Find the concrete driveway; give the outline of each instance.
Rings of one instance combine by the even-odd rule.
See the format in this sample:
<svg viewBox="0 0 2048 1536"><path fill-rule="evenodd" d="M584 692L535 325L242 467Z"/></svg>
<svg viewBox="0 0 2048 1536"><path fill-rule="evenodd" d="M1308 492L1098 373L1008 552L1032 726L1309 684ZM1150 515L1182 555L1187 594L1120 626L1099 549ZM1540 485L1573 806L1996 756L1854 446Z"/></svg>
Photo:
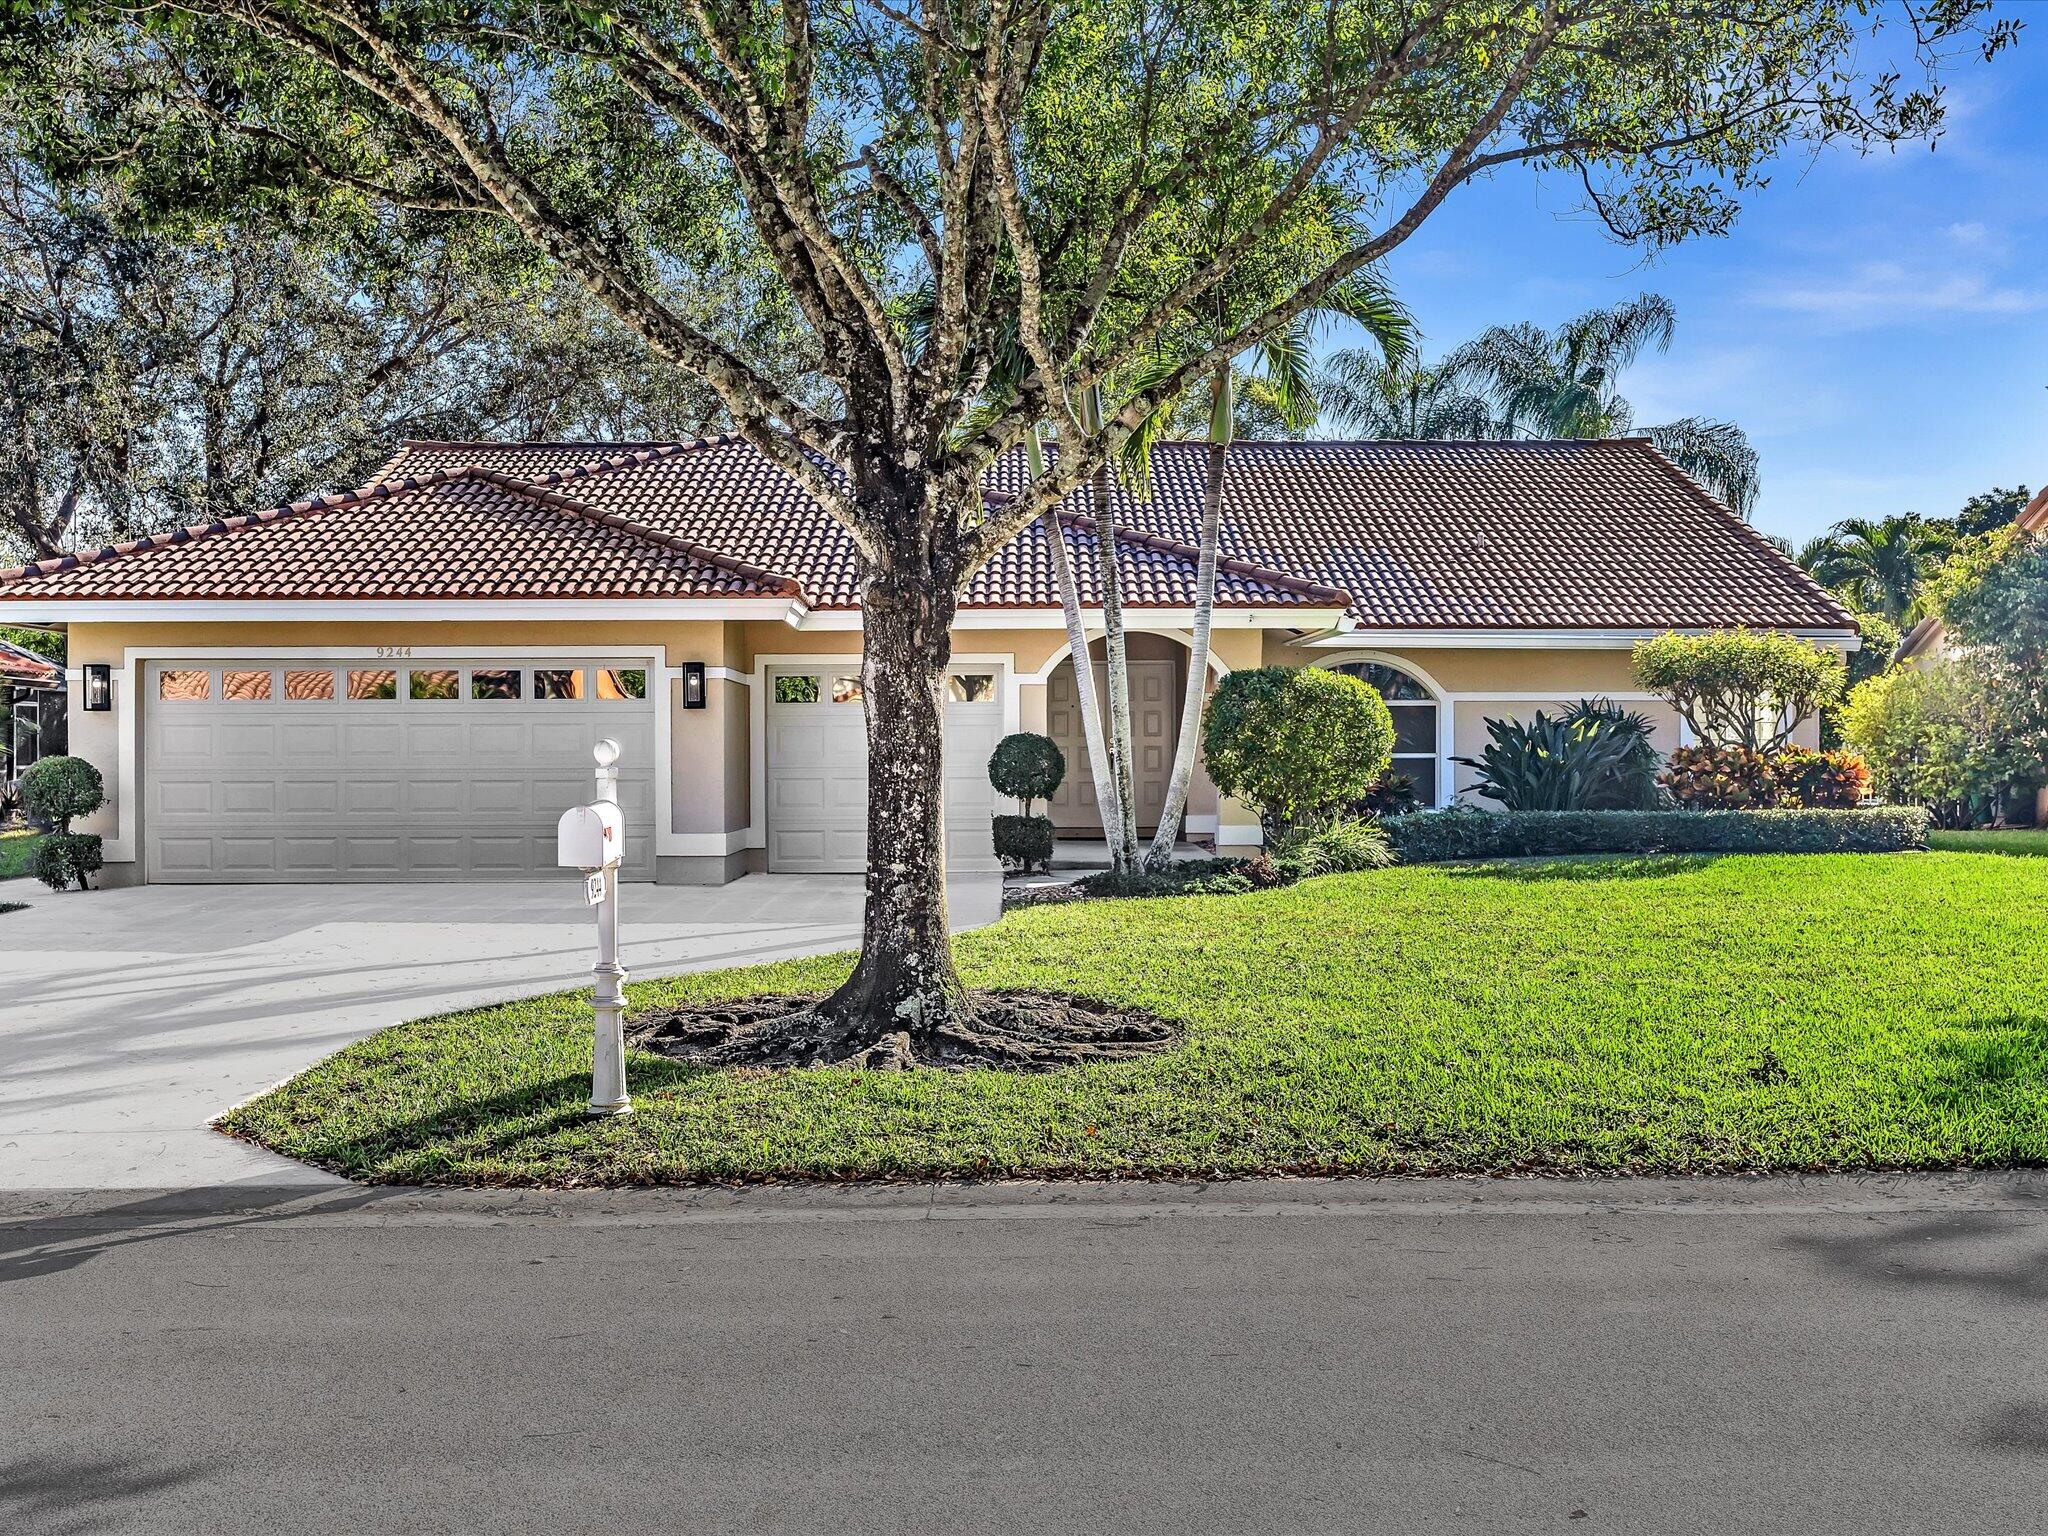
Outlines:
<svg viewBox="0 0 2048 1536"><path fill-rule="evenodd" d="M572 876L555 883L476 885L194 887L159 886L54 895L24 880L0 884L0 900L32 903L0 919L0 1189L205 1188L232 1185L338 1185L341 1181L209 1131L212 1117L352 1041L401 1020L477 1003L588 985L594 927ZM860 877L752 876L722 888L627 886L621 950L636 977L756 962L852 947L859 935ZM955 883L956 926L992 921L1000 898L995 879Z"/></svg>

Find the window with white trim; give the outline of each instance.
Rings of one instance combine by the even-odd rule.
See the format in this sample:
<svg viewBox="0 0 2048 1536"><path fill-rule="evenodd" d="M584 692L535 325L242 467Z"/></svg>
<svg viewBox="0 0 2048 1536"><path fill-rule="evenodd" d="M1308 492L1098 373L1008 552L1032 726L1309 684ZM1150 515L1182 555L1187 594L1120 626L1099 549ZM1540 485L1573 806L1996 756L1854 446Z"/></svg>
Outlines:
<svg viewBox="0 0 2048 1536"><path fill-rule="evenodd" d="M1396 731L1389 773L1410 779L1416 799L1424 806L1436 805L1438 711L1441 707L1431 691L1412 675L1388 663L1363 661L1340 664L1332 670L1360 679L1379 693L1387 705Z"/></svg>

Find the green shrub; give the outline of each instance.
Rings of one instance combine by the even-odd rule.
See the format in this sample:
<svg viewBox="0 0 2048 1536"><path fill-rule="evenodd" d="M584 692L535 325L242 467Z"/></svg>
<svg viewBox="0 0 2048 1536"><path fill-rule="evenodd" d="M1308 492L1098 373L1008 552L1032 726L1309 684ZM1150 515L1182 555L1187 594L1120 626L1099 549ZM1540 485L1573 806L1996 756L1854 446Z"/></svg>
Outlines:
<svg viewBox="0 0 2048 1536"><path fill-rule="evenodd" d="M1339 817L1325 824L1289 829L1278 837L1270 855L1273 866L1289 881L1337 873L1359 872L1387 867L1394 861L1386 831L1375 821L1352 817Z"/></svg>
<svg viewBox="0 0 2048 1536"><path fill-rule="evenodd" d="M71 820L92 814L105 803L103 782L97 768L82 758L62 755L42 758L21 774L21 793L29 816L61 833L69 833Z"/></svg>
<svg viewBox="0 0 2048 1536"><path fill-rule="evenodd" d="M1744 747L1695 746L1678 748L1670 754L1660 780L1675 805L1684 810L1736 810L1773 808L1779 801L1781 791L1769 757Z"/></svg>
<svg viewBox="0 0 2048 1536"><path fill-rule="evenodd" d="M1479 759L1460 758L1455 761L1481 770L1475 793L1502 803L1509 811L1625 809L1648 809L1656 805L1657 756L1650 740L1651 725L1646 717L1623 710L1604 700L1581 701L1557 718L1538 711L1527 725L1511 719L1485 721L1490 741Z"/></svg>
<svg viewBox="0 0 2048 1536"><path fill-rule="evenodd" d="M1784 747L1799 723L1841 697L1847 672L1842 657L1780 632L1735 628L1692 637L1670 633L1636 644L1633 669L1641 685L1665 698L1705 745L1744 748L1767 755Z"/></svg>
<svg viewBox="0 0 2048 1536"><path fill-rule="evenodd" d="M1887 807L1862 810L1808 810L1492 813L1468 809L1423 813L1389 820L1385 825L1395 854L1405 863L1602 853L1776 853L1891 852L1925 849L1929 818L1920 807Z"/></svg>
<svg viewBox="0 0 2048 1536"><path fill-rule="evenodd" d="M1857 685L1840 713L1843 737L1867 762L1877 794L1891 801L1928 806L1941 827L1969 826L1997 818L2017 781L2024 758L2012 742L1998 707L1998 688L1980 672L1973 657L1965 655L1923 668L1899 667Z"/></svg>
<svg viewBox="0 0 2048 1536"><path fill-rule="evenodd" d="M1040 815L1005 815L993 817L993 835L994 851L1000 859L1026 872L1035 867L1049 870L1054 847L1054 826L1050 819Z"/></svg>
<svg viewBox="0 0 2048 1536"><path fill-rule="evenodd" d="M1362 798L1347 809L1349 814L1360 817L1381 817L1411 813L1422 808L1422 802L1414 776L1389 771L1382 774Z"/></svg>
<svg viewBox="0 0 2048 1536"><path fill-rule="evenodd" d="M1036 801L1050 798L1063 782L1066 770L1065 759L1057 744L1046 736L1024 731L1005 736L998 744L988 763L989 781L998 792L1021 802L1026 818L1032 815Z"/></svg>
<svg viewBox="0 0 2048 1536"><path fill-rule="evenodd" d="M1316 668L1269 667L1232 672L1219 683L1207 706L1203 743L1208 772L1220 791L1254 807L1270 833L1290 824L1322 819L1365 796L1390 764L1394 734L1391 716L1379 693L1359 679Z"/></svg>
<svg viewBox="0 0 2048 1536"><path fill-rule="evenodd" d="M39 839L30 856L30 872L54 891L61 891L75 881L80 891L89 889L87 877L100 871L103 866L102 840L98 835L56 832Z"/></svg>
<svg viewBox="0 0 2048 1536"><path fill-rule="evenodd" d="M1814 751L1794 748L1780 754L1771 765L1781 792L1781 802L1809 809L1840 809L1856 807L1869 791L1870 771L1862 758L1847 751Z"/></svg>
<svg viewBox="0 0 2048 1536"><path fill-rule="evenodd" d="M1270 859L1262 858L1220 858L1179 862L1158 871L1137 871L1121 874L1104 871L1075 882L1080 890L1092 898L1139 898L1171 896L1243 894L1288 883L1285 875Z"/></svg>

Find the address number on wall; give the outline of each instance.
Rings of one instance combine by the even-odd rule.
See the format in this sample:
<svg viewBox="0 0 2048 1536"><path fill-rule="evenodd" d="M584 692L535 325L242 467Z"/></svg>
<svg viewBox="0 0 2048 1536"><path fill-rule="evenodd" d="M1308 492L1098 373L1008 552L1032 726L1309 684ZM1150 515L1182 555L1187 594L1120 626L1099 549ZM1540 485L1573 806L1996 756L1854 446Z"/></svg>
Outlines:
<svg viewBox="0 0 2048 1536"><path fill-rule="evenodd" d="M379 659L410 658L413 654L413 646L377 646L376 655Z"/></svg>

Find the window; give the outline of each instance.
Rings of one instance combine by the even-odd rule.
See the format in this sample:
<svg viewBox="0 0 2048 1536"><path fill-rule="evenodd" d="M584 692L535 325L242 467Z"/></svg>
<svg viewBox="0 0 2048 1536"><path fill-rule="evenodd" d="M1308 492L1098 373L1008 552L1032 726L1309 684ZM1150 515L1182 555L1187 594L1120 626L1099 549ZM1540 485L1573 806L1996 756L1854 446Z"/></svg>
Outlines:
<svg viewBox="0 0 2048 1536"><path fill-rule="evenodd" d="M268 670L230 670L222 671L222 698L231 701L268 701L272 694L272 673Z"/></svg>
<svg viewBox="0 0 2048 1536"><path fill-rule="evenodd" d="M159 698L165 701L204 701L210 697L210 672L203 670L164 670L159 675Z"/></svg>
<svg viewBox="0 0 2048 1536"><path fill-rule="evenodd" d="M953 673L948 676L946 696L950 702L986 702L993 698L994 676L989 673Z"/></svg>
<svg viewBox="0 0 2048 1536"><path fill-rule="evenodd" d="M858 676L838 676L833 679L831 697L833 703L838 704L861 701L863 697L862 685Z"/></svg>
<svg viewBox="0 0 2048 1536"><path fill-rule="evenodd" d="M774 678L774 702L781 704L809 704L818 702L821 695L819 679L813 675L782 675Z"/></svg>
<svg viewBox="0 0 2048 1536"><path fill-rule="evenodd" d="M331 700L335 697L334 672L328 669L308 670L287 669L284 675L284 695L287 701L308 701Z"/></svg>
<svg viewBox="0 0 2048 1536"><path fill-rule="evenodd" d="M409 673L409 698L418 701L454 700L459 697L459 673L452 669L416 670Z"/></svg>
<svg viewBox="0 0 2048 1536"><path fill-rule="evenodd" d="M646 698L646 673L644 669L598 669L596 697L600 700L640 700Z"/></svg>
<svg viewBox="0 0 2048 1536"><path fill-rule="evenodd" d="M580 669L535 669L533 695L539 700L581 700L586 697L585 672Z"/></svg>
<svg viewBox="0 0 2048 1536"><path fill-rule="evenodd" d="M1438 704L1428 688L1411 675L1388 663L1357 662L1339 665L1334 670L1360 679L1378 691L1387 704L1396 731L1389 774L1408 777L1423 805L1436 804Z"/></svg>
<svg viewBox="0 0 2048 1536"><path fill-rule="evenodd" d="M396 670L370 669L366 670L351 670L348 674L348 699L353 700L395 700L398 696Z"/></svg>
<svg viewBox="0 0 2048 1536"><path fill-rule="evenodd" d="M475 669L470 672L470 698L477 700L519 700L522 696L522 673L516 669Z"/></svg>

